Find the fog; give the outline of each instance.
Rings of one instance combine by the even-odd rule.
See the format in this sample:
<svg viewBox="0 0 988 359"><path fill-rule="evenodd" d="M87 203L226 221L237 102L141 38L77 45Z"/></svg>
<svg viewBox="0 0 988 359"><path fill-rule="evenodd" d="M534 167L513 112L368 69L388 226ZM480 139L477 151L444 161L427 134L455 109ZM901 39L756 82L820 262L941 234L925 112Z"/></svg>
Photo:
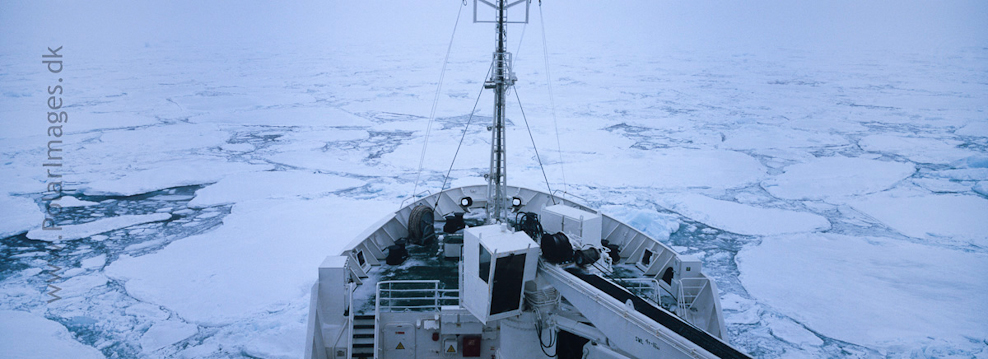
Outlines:
<svg viewBox="0 0 988 359"><path fill-rule="evenodd" d="M730 49L734 51L757 51L774 48L822 49L829 51L895 50L927 52L947 48L988 46L988 3L981 1L687 1L546 1L542 3L549 40L558 46L577 49L583 44L605 43L657 52L669 47L693 49ZM183 1L147 2L115 1L72 2L37 1L17 2L6 1L0 4L0 45L5 54L34 51L50 44L61 44L103 52L119 52L138 47L177 43L211 46L230 44L237 46L276 47L284 45L315 48L370 45L409 46L446 43L461 1L302 1L280 2L246 1ZM493 37L490 25L470 25L472 3L463 8L458 38ZM538 25L538 1L532 3L533 25Z"/></svg>

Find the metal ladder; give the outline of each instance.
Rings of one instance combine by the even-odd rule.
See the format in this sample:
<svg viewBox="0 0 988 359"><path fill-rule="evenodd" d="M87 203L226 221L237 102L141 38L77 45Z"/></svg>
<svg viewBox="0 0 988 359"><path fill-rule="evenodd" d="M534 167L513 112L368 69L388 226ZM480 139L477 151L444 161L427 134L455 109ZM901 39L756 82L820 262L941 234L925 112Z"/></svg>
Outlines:
<svg viewBox="0 0 988 359"><path fill-rule="evenodd" d="M371 315L355 315L354 318L352 336L352 351L351 358L369 359L374 357L375 325L375 316Z"/></svg>

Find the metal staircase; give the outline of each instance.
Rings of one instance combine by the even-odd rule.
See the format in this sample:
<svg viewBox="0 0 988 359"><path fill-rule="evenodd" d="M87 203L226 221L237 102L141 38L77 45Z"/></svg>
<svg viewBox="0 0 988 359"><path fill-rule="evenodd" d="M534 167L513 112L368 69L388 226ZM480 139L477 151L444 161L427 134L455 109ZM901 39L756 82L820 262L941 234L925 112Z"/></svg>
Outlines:
<svg viewBox="0 0 988 359"><path fill-rule="evenodd" d="M375 325L375 319L373 315L355 315L354 318L352 336L352 358L370 359L374 357Z"/></svg>

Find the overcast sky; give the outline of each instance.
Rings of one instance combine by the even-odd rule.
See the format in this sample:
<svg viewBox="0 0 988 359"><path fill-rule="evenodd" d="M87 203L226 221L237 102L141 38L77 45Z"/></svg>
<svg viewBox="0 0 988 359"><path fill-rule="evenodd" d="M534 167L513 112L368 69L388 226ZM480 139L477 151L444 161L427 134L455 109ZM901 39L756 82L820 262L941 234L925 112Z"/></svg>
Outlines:
<svg viewBox="0 0 988 359"><path fill-rule="evenodd" d="M767 47L843 48L850 49L889 48L931 52L943 47L988 46L988 1L872 1L850 0L805 1L795 0L725 1L633 1L545 0L543 6L550 41L562 46L583 41L616 43L641 48L673 45L691 47L757 49ZM134 46L154 45L176 41L196 44L229 43L262 46L290 43L317 46L343 46L354 43L407 44L446 43L461 0L371 1L366 0L278 1L223 0L219 1L20 1L0 0L0 45L6 54L50 44L62 44L104 50L125 50ZM490 26L469 24L470 7L465 8L458 36L493 38ZM533 18L538 18L537 1L533 5Z"/></svg>

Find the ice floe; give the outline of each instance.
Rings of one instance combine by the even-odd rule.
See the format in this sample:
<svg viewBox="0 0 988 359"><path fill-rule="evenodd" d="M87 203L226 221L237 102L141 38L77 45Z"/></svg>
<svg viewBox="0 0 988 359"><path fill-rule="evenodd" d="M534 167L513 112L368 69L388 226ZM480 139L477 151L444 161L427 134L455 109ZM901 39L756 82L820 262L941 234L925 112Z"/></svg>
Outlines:
<svg viewBox="0 0 988 359"><path fill-rule="evenodd" d="M751 126L742 126L725 132L723 142L720 147L730 149L749 149L753 150L780 149L790 150L802 148L813 148L825 146L835 146L847 144L847 140L840 136L828 133L806 131L780 126L755 125Z"/></svg>
<svg viewBox="0 0 988 359"><path fill-rule="evenodd" d="M762 186L770 193L777 198L802 200L809 199L824 199L836 197L856 196L885 190L899 181L915 173L915 166L908 163L836 156L820 158L786 167L783 173L763 181Z"/></svg>
<svg viewBox="0 0 988 359"><path fill-rule="evenodd" d="M99 137L99 141L91 144L85 144L79 155L89 157L93 159L110 159L120 161L120 163L105 163L102 165L131 165L151 162L174 156L186 155L195 150L212 147L217 147L225 143L230 136L229 132L225 131L217 125L211 124L198 124L181 123L170 125L148 126L144 127L103 131ZM119 151L124 147L127 151Z"/></svg>
<svg viewBox="0 0 988 359"><path fill-rule="evenodd" d="M988 180L988 168L964 168L962 169L955 169L938 171L933 174L934 176L957 181L981 181Z"/></svg>
<svg viewBox="0 0 988 359"><path fill-rule="evenodd" d="M965 242L984 247L988 244L988 199L973 195L953 194L927 194L900 191L875 194L859 198L849 202L854 209L865 213L903 234L917 238L939 241L943 240Z"/></svg>
<svg viewBox="0 0 988 359"><path fill-rule="evenodd" d="M159 349L169 346L196 334L198 330L197 326L182 322L169 320L154 323L141 337L140 344L142 349L146 354L150 354Z"/></svg>
<svg viewBox="0 0 988 359"><path fill-rule="evenodd" d="M614 157L604 156L594 156L575 163L567 163L565 171L569 182L590 185L622 187L682 188L693 187L726 188L739 187L759 181L764 176L765 168L755 158L739 152L718 150L666 149L651 151L629 151L626 155ZM555 174L556 168L547 168L550 175Z"/></svg>
<svg viewBox="0 0 988 359"><path fill-rule="evenodd" d="M6 358L30 359L34 358L41 359L63 358L86 359L105 358L101 352L92 347L84 345L75 340L72 335L63 325L35 314L21 311L0 310L0 350Z"/></svg>
<svg viewBox="0 0 988 359"><path fill-rule="evenodd" d="M101 267L106 264L107 258L105 254L101 254L96 256L85 259L81 261L81 268L86 269L93 269Z"/></svg>
<svg viewBox="0 0 988 359"><path fill-rule="evenodd" d="M97 205L97 202L85 201L72 196L63 196L51 202L64 208L75 207L84 207L88 206Z"/></svg>
<svg viewBox="0 0 988 359"><path fill-rule="evenodd" d="M60 226L61 230L36 228L28 232L27 237L31 239L47 241L64 241L80 239L103 233L144 223L157 222L167 220L173 216L167 213L154 213L143 215L127 215L105 218L90 222L79 224Z"/></svg>
<svg viewBox="0 0 988 359"><path fill-rule="evenodd" d="M911 182L923 188L936 193L957 193L966 192L972 189L972 185L949 180L950 179L928 178L916 178L911 180Z"/></svg>
<svg viewBox="0 0 988 359"><path fill-rule="evenodd" d="M253 165L216 159L203 158L205 159L167 161L144 166L146 169L130 169L113 173L104 173L100 174L101 179L94 180L78 187L80 191L88 195L115 195L128 196L145 193L172 187L213 183L229 175L271 169L268 165Z"/></svg>
<svg viewBox="0 0 988 359"><path fill-rule="evenodd" d="M965 136L971 136L988 137L988 121L979 121L973 122L967 124L961 128L955 131L955 134Z"/></svg>
<svg viewBox="0 0 988 359"><path fill-rule="evenodd" d="M187 205L193 208L200 208L245 201L296 197L297 196L313 196L324 195L338 190L364 185L364 181L332 175L297 171L265 171L248 173L226 177L218 182L196 192L195 198Z"/></svg>
<svg viewBox="0 0 988 359"><path fill-rule="evenodd" d="M0 229L0 238L2 238L27 232L31 229L40 227L45 216L36 202L28 198L11 196L0 194Z"/></svg>
<svg viewBox="0 0 988 359"><path fill-rule="evenodd" d="M921 163L945 164L974 155L971 151L958 147L962 142L951 139L939 139L935 138L902 136L891 134L877 134L862 138L859 142L859 146L867 152L892 153L903 156L914 162Z"/></svg>
<svg viewBox="0 0 988 359"><path fill-rule="evenodd" d="M988 181L981 181L976 184L972 189L976 192L984 196L988 196Z"/></svg>
<svg viewBox="0 0 988 359"><path fill-rule="evenodd" d="M185 319L201 325L223 325L252 316L307 296L318 266L326 255L336 253L366 226L381 218L390 210L396 209L398 204L372 200L364 201L327 197L313 200L262 200L239 203L234 206L231 214L224 218L222 226L211 232L175 241L158 252L138 257L121 256L104 270L111 277L124 281L128 293L141 300L160 304L178 313Z"/></svg>
<svg viewBox="0 0 988 359"><path fill-rule="evenodd" d="M368 120L354 115L337 108L325 106L297 107L284 108L278 107L258 109L243 110L231 112L214 112L197 118L197 122L222 123L229 123L239 125L283 126L287 127L300 126L308 127L313 126L317 127L326 126L366 126L372 124Z"/></svg>
<svg viewBox="0 0 988 359"><path fill-rule="evenodd" d="M770 329L773 335L787 342L797 345L807 345L818 346L824 344L823 340L802 326L788 319L774 318L766 318L766 324Z"/></svg>
<svg viewBox="0 0 988 359"><path fill-rule="evenodd" d="M80 268L71 268L60 275L67 278L63 281L58 282L57 285L62 290L56 293L64 299L67 298L81 297L94 288L108 284L108 280L106 276L102 274L76 275L85 271ZM51 305L56 306L66 304L63 301L56 301Z"/></svg>
<svg viewBox="0 0 988 359"><path fill-rule="evenodd" d="M667 240L671 234L679 229L680 225L680 221L675 215L664 213L660 213L654 210L643 209L627 206L611 205L601 207L602 212L637 229L642 231L653 238L660 241Z"/></svg>
<svg viewBox="0 0 988 359"><path fill-rule="evenodd" d="M988 168L988 156L984 155L976 155L961 159L950 164L955 168Z"/></svg>
<svg viewBox="0 0 988 359"><path fill-rule="evenodd" d="M253 145L248 143L229 143L221 146L221 150L229 152L247 152L255 150L257 148Z"/></svg>
<svg viewBox="0 0 988 359"><path fill-rule="evenodd" d="M749 235L769 235L799 232L809 232L830 229L830 223L826 218L816 214L772 208L764 208L741 204L734 202L714 199L706 196L695 194L657 196L656 201L661 205L671 210L704 224L730 232Z"/></svg>
<svg viewBox="0 0 988 359"><path fill-rule="evenodd" d="M851 236L832 234L798 234L764 238L759 245L745 247L736 257L742 283L753 297L826 336L858 344L886 348L897 345L922 343L931 340L965 341L969 338L984 338L988 330L988 301L984 301L988 280L980 269L988 267L988 255L925 245L884 238ZM795 333L774 325L771 330L782 330L784 341L816 342L804 334L787 339Z"/></svg>

